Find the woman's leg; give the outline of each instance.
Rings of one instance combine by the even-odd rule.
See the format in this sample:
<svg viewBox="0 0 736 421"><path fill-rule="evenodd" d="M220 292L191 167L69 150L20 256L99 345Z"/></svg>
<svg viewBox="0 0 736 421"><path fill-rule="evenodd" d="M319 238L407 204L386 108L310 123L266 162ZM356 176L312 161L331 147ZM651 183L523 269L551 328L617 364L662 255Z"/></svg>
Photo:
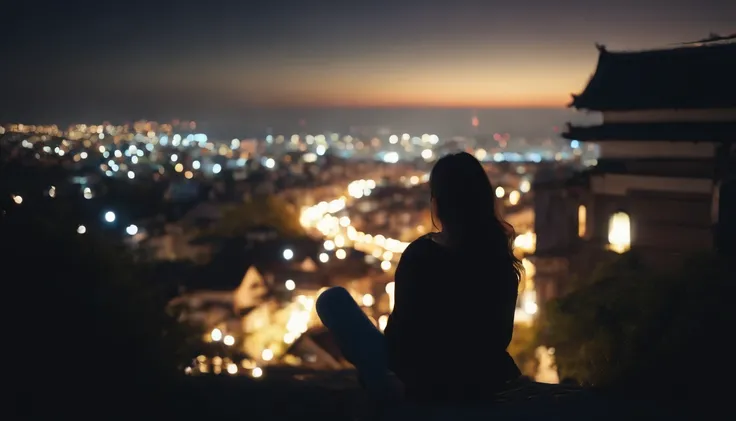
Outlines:
<svg viewBox="0 0 736 421"><path fill-rule="evenodd" d="M331 332L347 360L351 362L357 369L364 387L372 394L380 399L394 400L401 398L402 388L397 378L389 371L385 337L374 325L357 304L348 291L341 287L333 287L322 293L318 298L316 304L316 310L322 322Z"/></svg>

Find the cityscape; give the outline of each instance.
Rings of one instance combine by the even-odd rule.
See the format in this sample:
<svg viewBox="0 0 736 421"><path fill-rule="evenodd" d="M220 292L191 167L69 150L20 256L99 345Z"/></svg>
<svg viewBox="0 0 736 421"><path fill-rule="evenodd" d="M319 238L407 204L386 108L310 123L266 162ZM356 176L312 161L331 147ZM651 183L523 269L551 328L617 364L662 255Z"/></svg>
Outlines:
<svg viewBox="0 0 736 421"><path fill-rule="evenodd" d="M12 326L8 362L16 419L50 419L89 415L104 419L492 419L621 419L628 417L707 419L732 413L729 388L720 384L735 376L726 349L736 314L731 308L736 270L736 37L717 14L676 0L705 24L679 30L621 29L603 22L597 32L583 24L575 37L551 31L549 43L527 33L554 20L572 22L565 14L534 3L541 15L525 19L519 40L491 46L484 58L474 46L481 36L516 33L505 17L481 22L476 14L492 15L490 6L385 5L304 9L293 1L283 10L254 8L251 18L290 26L284 33L257 22L242 25L207 5L200 9L216 48L192 36L198 16L152 4L146 14L180 22L176 29L154 35L139 15L140 33L115 36L132 15L104 7L106 27L77 3L58 15L88 21L87 32L38 19L38 34L60 33L59 52L49 52L45 41L13 32L12 48L32 48L57 70L18 70L25 59L11 49L12 71L0 70L8 96L0 102L0 246ZM520 272L507 353L519 371L497 389L461 382L491 365L499 333L494 331L498 297L454 275L471 273L459 268L411 293L423 301L421 346L411 356L425 361L431 399L417 399L402 372L382 365L369 372L351 349L384 358L365 337L350 345L319 310L320 298L344 289L380 338L389 337L398 294L410 294L397 275L422 238L452 249L436 193L434 169L443 158L463 155L478 165L478 178L490 181L495 218L510 225L506 253ZM502 282L497 261L472 257L482 279L494 285ZM67 60L71 44L104 51L89 34L95 33L118 49ZM359 11L386 34L343 24ZM458 38L441 39L421 25L437 27L445 17ZM662 22L680 22L685 12L658 10ZM408 10L418 11L415 30L398 24ZM618 16L609 6L598 5L585 16ZM594 34L609 34L614 47L594 42ZM643 5L620 6L649 17ZM518 16L517 5L493 6ZM398 392L375 378L397 380ZM156 47L178 46L159 56ZM141 62L117 60L137 54ZM463 305L471 316L458 319Z"/></svg>
<svg viewBox="0 0 736 421"><path fill-rule="evenodd" d="M482 162L493 181L506 218L518 233L515 243L521 256L534 251L535 238L532 184L537 171L556 168L581 168L596 164L596 146L573 140L555 148L549 139L545 148L524 148L508 134L494 133L487 137L441 139L435 134L372 134L361 137L334 133L318 134L267 135L263 138L216 140L196 131L195 121L163 123L140 121L130 125L77 125L61 131L57 126L5 125L1 144L10 157L38 167L61 166L69 176L39 191L17 190L11 195L14 205L21 207L32 201L53 199L85 202L100 213L79 221L77 235L103 230L119 236L143 259L161 262L195 261L206 272L222 250L218 239L203 238L231 215L229 208L268 196L298 215L299 229L307 240L284 238L282 227L243 221L241 228L247 247L272 250L273 256L254 256L251 266L238 262L243 272L235 279L190 279L196 285L171 301L187 304L190 318L206 320L207 340L238 344L244 354L254 356L256 360L242 360L237 367L252 367L244 371L202 355L197 365L186 369L201 372L227 370L235 374L263 375L263 367L283 360L309 365L310 358L286 354L289 346L318 322L313 310L314 300L324 287L339 285L348 288L379 326L384 326L392 306L392 275L404 249L412 239L433 230L426 186L432 163L444 153L467 150ZM529 324L537 310L533 263L524 258L527 276L520 297L517 321ZM120 189L161 191L160 201L147 208L122 203L111 192ZM246 301L231 314L210 313L218 304L227 309L233 299ZM331 358L313 361L317 367L339 368L344 363ZM276 304L262 298L268 289L278 290L285 299ZM237 290L257 285L250 296L239 296ZM242 322L237 317L240 311L256 306ZM218 290L233 281L230 292ZM271 343L272 335L280 335L280 340Z"/></svg>

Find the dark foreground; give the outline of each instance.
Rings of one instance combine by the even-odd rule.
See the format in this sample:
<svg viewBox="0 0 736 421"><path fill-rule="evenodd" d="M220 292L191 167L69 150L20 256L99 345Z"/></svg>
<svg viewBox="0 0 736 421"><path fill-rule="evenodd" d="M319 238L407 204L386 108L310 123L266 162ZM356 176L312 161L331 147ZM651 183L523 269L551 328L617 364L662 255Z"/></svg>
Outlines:
<svg viewBox="0 0 736 421"><path fill-rule="evenodd" d="M417 419L428 420L590 420L620 420L632 417L644 417L660 418L668 411L646 402L624 402L620 399L614 399L574 386L550 385L530 382L518 386L496 397L487 405L475 407L417 407L408 405L381 410L359 389L352 373L338 373L329 375L300 375L296 379L276 378L257 380L239 377L202 377L189 379L189 385L200 398L201 408L207 408L208 419L261 419L284 420L292 419L339 420L374 419L397 420Z"/></svg>
<svg viewBox="0 0 736 421"><path fill-rule="evenodd" d="M176 384L134 387L109 381L104 384L63 383L61 387L34 379L27 379L29 388L16 399L16 416L8 419L34 419L167 420L187 421L232 420L321 420L325 421L382 420L556 420L708 419L724 413L715 414L712 406L693 412L694 416L671 404L658 404L614 397L573 386L551 385L530 382L522 383L506 392L496 396L486 405L474 407L445 407L435 406L417 407L406 405L381 410L358 386L353 372L310 373L278 372L272 369L261 379L239 376L200 376L186 377Z"/></svg>

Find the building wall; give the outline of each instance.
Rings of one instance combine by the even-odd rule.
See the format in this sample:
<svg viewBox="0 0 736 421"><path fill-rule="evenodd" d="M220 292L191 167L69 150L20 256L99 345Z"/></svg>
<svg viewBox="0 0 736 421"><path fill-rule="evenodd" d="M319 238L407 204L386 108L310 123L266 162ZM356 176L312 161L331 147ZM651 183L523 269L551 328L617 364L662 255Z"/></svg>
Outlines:
<svg viewBox="0 0 736 421"><path fill-rule="evenodd" d="M706 194L711 195L713 191L713 179L689 177L673 177L649 175L617 174L609 174L596 175L591 177L591 189L594 194L600 194L618 196L626 196L631 190L648 191L656 191L676 193L685 193Z"/></svg>
<svg viewBox="0 0 736 421"><path fill-rule="evenodd" d="M537 254L557 254L563 250L568 250L573 246L577 236L577 211L578 201L565 188L546 188L535 191L534 216L534 230L537 236L536 250Z"/></svg>
<svg viewBox="0 0 736 421"><path fill-rule="evenodd" d="M714 174L715 160L711 158L693 160L687 159L680 159L649 161L633 160L625 161L624 167L629 174L636 175L663 176L671 176L679 178L691 178L712 179Z"/></svg>
<svg viewBox="0 0 736 421"><path fill-rule="evenodd" d="M712 158L715 156L715 144L710 142L652 141L643 141L613 140L598 143L599 149L599 159L616 158Z"/></svg>
<svg viewBox="0 0 736 421"><path fill-rule="evenodd" d="M686 109L676 110L648 110L626 111L607 111L602 113L604 123L640 123L663 122L706 122L729 121L736 121L736 109L694 109L690 110Z"/></svg>
<svg viewBox="0 0 736 421"><path fill-rule="evenodd" d="M194 238L191 234L186 234L178 230L167 230L168 232L155 237L151 237L148 241L148 245L151 255L154 260L191 260L197 263L204 263L208 261L212 254L212 247L206 244L198 245L193 245L189 242Z"/></svg>
<svg viewBox="0 0 736 421"><path fill-rule="evenodd" d="M589 205L588 225L591 230L588 240L593 248L604 248L608 242L608 234L611 217L617 212L623 211L629 215L631 226L631 246L642 254L651 256L652 264L667 263L667 256L671 257L714 248L714 243L712 213L711 215L712 199L710 194L632 190L626 195L594 194Z"/></svg>
<svg viewBox="0 0 736 421"><path fill-rule="evenodd" d="M543 308L544 304L564 293L566 286L566 281L569 277L569 258L560 256L532 256L531 260L536 269L534 280L535 287L537 294L537 302Z"/></svg>

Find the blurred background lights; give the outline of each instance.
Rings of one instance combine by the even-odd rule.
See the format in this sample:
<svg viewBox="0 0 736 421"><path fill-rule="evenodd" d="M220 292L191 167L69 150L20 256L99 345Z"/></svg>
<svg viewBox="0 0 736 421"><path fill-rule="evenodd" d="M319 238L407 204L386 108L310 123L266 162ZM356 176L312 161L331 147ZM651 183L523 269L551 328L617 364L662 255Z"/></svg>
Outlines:
<svg viewBox="0 0 736 421"><path fill-rule="evenodd" d="M282 254L284 259L287 260L291 260L294 256L294 254L292 250L288 248L284 250Z"/></svg>
<svg viewBox="0 0 736 421"><path fill-rule="evenodd" d="M132 236L138 233L138 228L136 225L132 224L127 227L126 228L126 232L127 234Z"/></svg>

